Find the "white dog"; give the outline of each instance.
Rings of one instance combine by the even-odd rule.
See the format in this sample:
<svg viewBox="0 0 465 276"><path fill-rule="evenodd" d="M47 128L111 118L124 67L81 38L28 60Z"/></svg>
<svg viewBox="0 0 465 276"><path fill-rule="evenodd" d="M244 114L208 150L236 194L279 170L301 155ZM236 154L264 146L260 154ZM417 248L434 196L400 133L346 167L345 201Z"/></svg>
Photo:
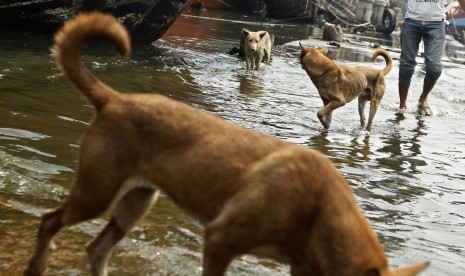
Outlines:
<svg viewBox="0 0 465 276"><path fill-rule="evenodd" d="M254 64L256 71L260 69L261 62L264 56L266 59L266 64L269 65L271 56L271 48L272 44L269 33L265 31L261 31L253 32L245 28L241 30L245 40L245 54L246 66L247 70L254 69Z"/></svg>

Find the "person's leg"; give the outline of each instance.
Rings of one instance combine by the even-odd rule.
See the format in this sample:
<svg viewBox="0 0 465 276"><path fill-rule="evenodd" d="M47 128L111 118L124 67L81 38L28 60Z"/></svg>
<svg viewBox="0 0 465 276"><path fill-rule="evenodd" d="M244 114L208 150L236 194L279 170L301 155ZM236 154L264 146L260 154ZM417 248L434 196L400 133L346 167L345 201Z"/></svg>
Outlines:
<svg viewBox="0 0 465 276"><path fill-rule="evenodd" d="M399 109L404 110L406 109L406 102L409 89L410 85L410 82L404 81L399 80L398 84L399 98L400 102L399 107Z"/></svg>
<svg viewBox="0 0 465 276"><path fill-rule="evenodd" d="M420 113L427 115L431 115L432 113L428 105L428 96L442 72L442 65L441 61L443 54L445 39L445 25L443 21L438 22L427 22L425 25L424 32L425 58L426 72L423 85L423 91L419 98Z"/></svg>
<svg viewBox="0 0 465 276"><path fill-rule="evenodd" d="M422 22L413 20L406 19L401 31L401 36L400 40L401 44L401 52L399 68L399 80L398 84L399 98L400 102L399 107L403 111L406 107L406 101L410 85L410 82L415 69L416 64L416 57L418 53L419 45L422 35L421 30Z"/></svg>
<svg viewBox="0 0 465 276"><path fill-rule="evenodd" d="M429 106L427 98L429 94L429 93L433 88L435 84L435 82L434 82L429 79L425 77L424 80L423 85L423 89L422 93L419 98L418 103L418 107L420 115L424 115L428 116L432 115L432 111L430 107Z"/></svg>

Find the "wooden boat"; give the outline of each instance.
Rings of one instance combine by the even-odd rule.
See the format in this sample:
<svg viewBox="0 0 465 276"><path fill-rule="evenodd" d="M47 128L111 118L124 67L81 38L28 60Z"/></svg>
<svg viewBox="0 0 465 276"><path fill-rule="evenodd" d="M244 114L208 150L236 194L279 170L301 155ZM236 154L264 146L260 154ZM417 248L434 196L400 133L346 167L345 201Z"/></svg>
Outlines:
<svg viewBox="0 0 465 276"><path fill-rule="evenodd" d="M308 0L267 0L267 15L273 18L282 19L301 19L310 16L313 9L313 2Z"/></svg>
<svg viewBox="0 0 465 276"><path fill-rule="evenodd" d="M186 7L190 4L191 0L0 0L0 22L4 27L17 28L24 28L37 31L54 31L59 28L66 19L73 16L82 11L94 10L98 10L112 14L120 20L128 29L134 42L141 42L148 43L158 39L164 34Z"/></svg>
<svg viewBox="0 0 465 276"><path fill-rule="evenodd" d="M198 10L205 9L222 9L239 10L244 12L255 13L259 13L264 12L266 7L265 2L269 0L194 0L190 6Z"/></svg>

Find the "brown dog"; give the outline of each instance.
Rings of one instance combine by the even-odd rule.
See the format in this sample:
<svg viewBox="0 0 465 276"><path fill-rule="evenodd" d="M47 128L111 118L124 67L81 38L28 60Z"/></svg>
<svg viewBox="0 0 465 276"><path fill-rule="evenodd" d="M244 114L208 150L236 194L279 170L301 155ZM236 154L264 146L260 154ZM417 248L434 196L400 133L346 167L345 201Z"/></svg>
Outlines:
<svg viewBox="0 0 465 276"><path fill-rule="evenodd" d="M120 94L103 83L84 67L79 55L82 43L91 36L101 35L110 38L124 57L128 56L130 51L129 37L124 28L110 16L97 13L79 15L66 23L56 36L53 51L58 64L68 77L95 106L97 114L81 139L79 157L75 179L71 186L69 197L61 207L44 213L37 237L37 246L26 270L25 275L41 275L45 270L53 236L63 227L98 217L108 209L112 214L107 226L87 247L93 275L106 275L106 267L109 256L116 243L123 238L154 203L159 192L163 192L179 206L205 225L205 239L203 275L212 276L223 275L235 256L248 253L271 257L290 262L292 275L413 275L427 267L428 262L395 271L388 269L385 253L370 226L358 207L346 182L327 157L315 151L248 130L182 103L154 94Z"/></svg>
<svg viewBox="0 0 465 276"><path fill-rule="evenodd" d="M299 43L301 48L300 60L302 67L307 73L317 89L320 96L323 101L324 107L317 114L318 118L325 128L329 128L331 121L332 111L342 106L358 97L358 107L362 129L365 125L365 116L364 111L366 102L371 100L368 122L365 129L371 132L373 120L380 102L385 92L386 85L383 77L388 74L392 68L393 64L392 59L387 51L379 49L372 55L372 62L380 55L383 56L386 62L386 67L380 70L369 66L358 66L352 67L344 65L338 65L325 56L328 52L327 48L320 49L309 47L305 47Z"/></svg>

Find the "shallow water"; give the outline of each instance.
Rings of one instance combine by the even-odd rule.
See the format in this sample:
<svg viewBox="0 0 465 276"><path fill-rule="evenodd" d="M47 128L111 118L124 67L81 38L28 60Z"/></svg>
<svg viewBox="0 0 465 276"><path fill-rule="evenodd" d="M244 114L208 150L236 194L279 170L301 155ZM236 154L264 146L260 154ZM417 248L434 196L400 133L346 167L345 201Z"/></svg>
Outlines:
<svg viewBox="0 0 465 276"><path fill-rule="evenodd" d="M465 145L465 95L463 91L463 46L450 41L447 46L448 54L444 56L444 73L430 96L434 117L417 117L416 102L419 95L424 71L422 57L412 84L407 112L402 115L396 114L398 102L397 90L398 40L395 35L387 37L375 36L358 37L347 35L352 43L331 49L331 55L337 62L352 65L369 62L372 50L366 41L380 43L390 50L396 66L387 77L387 90L376 116L373 131L368 134L360 129L356 101L334 112L331 130L325 131L315 115L322 104L313 85L299 63L298 40L308 45L327 45L314 37L315 28L302 24L287 24L265 21L261 18L233 13L208 11L200 16L188 14L180 18L163 38L150 45L136 45L130 60L121 61L106 42L94 41L85 47L83 58L93 72L113 87L121 91L156 92L193 105L250 129L269 134L302 146L314 148L329 156L349 181L357 200L385 247L391 264L398 266L429 259L433 266L423 275L462 275L465 269L465 156L463 149ZM30 254L40 215L45 209L55 207L66 197L69 183L73 177L78 140L94 113L93 108L59 72L48 49L51 45L51 35L2 31L0 49L0 234L0 274L11 275L19 274ZM110 273L118 275L201 275L202 230L199 224L185 215L163 196L155 207L130 235L116 249L110 262ZM83 245L104 226L105 220L100 219L63 230L56 238L57 248L50 259L49 274L81 275L89 271ZM252 30L265 29L276 36L271 65L260 71L245 72L243 61L226 53L238 44L243 26ZM231 275L288 275L288 266L248 256L235 260L229 271ZM381 68L385 64L380 58L374 65Z"/></svg>

